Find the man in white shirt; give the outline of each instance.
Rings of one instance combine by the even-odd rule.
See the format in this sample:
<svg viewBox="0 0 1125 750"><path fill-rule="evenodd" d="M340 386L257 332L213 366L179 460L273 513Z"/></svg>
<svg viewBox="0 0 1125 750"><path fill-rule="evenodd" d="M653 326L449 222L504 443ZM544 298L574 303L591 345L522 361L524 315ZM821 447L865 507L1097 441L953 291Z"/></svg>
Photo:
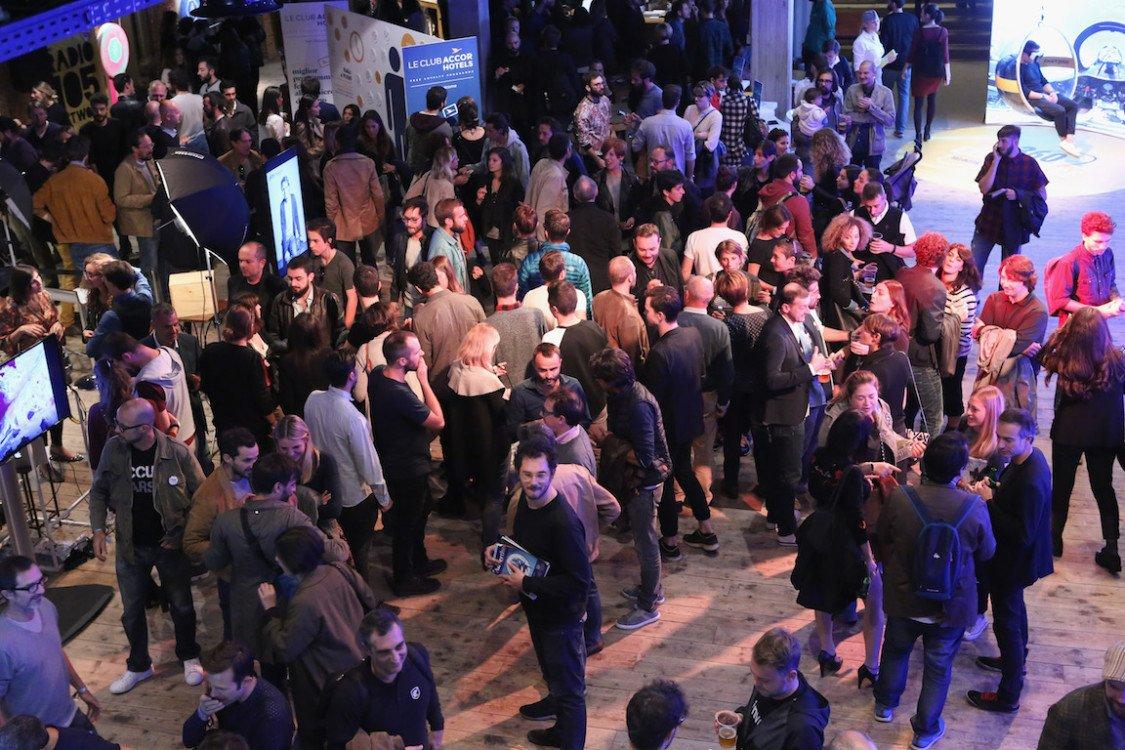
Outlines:
<svg viewBox="0 0 1125 750"><path fill-rule="evenodd" d="M106 336L101 352L102 356L119 362L134 376L133 383L149 382L160 386L165 393L167 410L179 424L178 440L188 446L193 445L196 431L184 365L180 356L174 349L163 346L157 348L149 347L123 331L114 331Z"/></svg>
<svg viewBox="0 0 1125 750"><path fill-rule="evenodd" d="M718 245L725 240L732 240L740 246L745 254L749 249L746 234L730 229L727 223L733 208L733 203L727 193L717 192L708 197L704 204L704 213L710 217L711 223L709 227L692 232L687 239L681 264L681 274L685 283L693 274L710 279L721 269L715 251Z"/></svg>
<svg viewBox="0 0 1125 750"><path fill-rule="evenodd" d="M357 376L354 357L335 351L326 359L325 368L330 386L328 390L313 391L307 398L304 409L304 417L314 444L322 451L334 457L338 466L341 509L339 521L349 545L356 567L362 574L366 574L367 551L372 537L378 510L388 510L391 504L380 461L373 444L371 429L363 415L352 403L351 395ZM370 495L364 490L370 487Z"/></svg>
<svg viewBox="0 0 1125 750"><path fill-rule="evenodd" d="M175 104L182 115L179 127L179 143L184 144L190 144L195 140L202 136L205 142L202 96L191 91L191 83L186 72L182 70L173 70L169 75L171 85L176 90L176 94L168 100Z"/></svg>
<svg viewBox="0 0 1125 750"><path fill-rule="evenodd" d="M539 270L544 283L540 286L529 290L522 300L522 305L527 308L539 309L544 315L549 332L559 325L552 311L548 301L548 290L551 283L566 279L566 271L565 260L561 253L555 252L549 252L540 259ZM575 316L580 319L587 319L587 301L583 292L576 288L577 300L575 311Z"/></svg>

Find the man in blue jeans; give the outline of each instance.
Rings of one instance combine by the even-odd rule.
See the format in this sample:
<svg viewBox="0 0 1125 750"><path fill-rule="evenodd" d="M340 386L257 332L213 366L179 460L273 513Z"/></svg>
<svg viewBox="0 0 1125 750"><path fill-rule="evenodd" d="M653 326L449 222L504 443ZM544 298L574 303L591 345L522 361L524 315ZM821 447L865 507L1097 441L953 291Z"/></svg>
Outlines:
<svg viewBox="0 0 1125 750"><path fill-rule="evenodd" d="M897 58L882 68L883 84L894 92L896 108L895 112L894 135L902 139L910 109L910 91L911 71L905 67L915 33L920 25L916 15L902 11L906 0L889 0L886 13L879 28L879 38L886 52L893 50L897 53Z"/></svg>
<svg viewBox="0 0 1125 750"><path fill-rule="evenodd" d="M880 669L874 690L876 722L891 723L906 683L911 651L917 638L923 639L924 661L922 684L915 714L910 721L915 734L911 748L921 750L932 747L945 733L945 723L941 716L951 680L952 663L966 629L977 617L976 565L992 557L997 547L987 508L977 495L957 489L957 483L968 462L968 444L960 433L944 433L931 441L922 459L922 484L916 488L899 488L888 499L881 512L877 528L885 562L884 610L888 619ZM906 493L912 492L934 522L956 523L960 542L960 561L951 599L943 603L917 596L912 579L917 542L924 523Z"/></svg>

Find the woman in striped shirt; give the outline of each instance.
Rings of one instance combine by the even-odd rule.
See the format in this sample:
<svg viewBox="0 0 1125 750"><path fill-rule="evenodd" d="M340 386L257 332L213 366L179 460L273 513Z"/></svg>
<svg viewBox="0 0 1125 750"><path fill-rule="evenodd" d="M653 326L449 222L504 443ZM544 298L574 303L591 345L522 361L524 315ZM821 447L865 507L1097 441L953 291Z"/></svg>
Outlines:
<svg viewBox="0 0 1125 750"><path fill-rule="evenodd" d="M981 287L981 278L970 249L962 243L952 243L941 265L940 276L947 290L945 313L961 315L960 336L955 371L951 376L942 378L943 408L949 422L959 419L964 412L962 385L967 362L971 349L971 330L977 315L978 301L977 294Z"/></svg>

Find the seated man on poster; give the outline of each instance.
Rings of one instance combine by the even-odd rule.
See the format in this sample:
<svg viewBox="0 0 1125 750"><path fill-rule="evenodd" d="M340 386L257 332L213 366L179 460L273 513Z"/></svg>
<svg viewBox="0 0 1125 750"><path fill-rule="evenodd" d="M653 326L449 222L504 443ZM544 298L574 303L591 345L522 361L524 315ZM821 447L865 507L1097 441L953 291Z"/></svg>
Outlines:
<svg viewBox="0 0 1125 750"><path fill-rule="evenodd" d="M1077 158L1083 154L1074 141L1078 109L1077 103L1057 92L1042 73L1038 60L1042 58L1039 43L1029 39L1024 45L1020 60L1020 85L1024 96L1037 114L1054 122L1055 129L1060 138L1060 147L1066 154Z"/></svg>

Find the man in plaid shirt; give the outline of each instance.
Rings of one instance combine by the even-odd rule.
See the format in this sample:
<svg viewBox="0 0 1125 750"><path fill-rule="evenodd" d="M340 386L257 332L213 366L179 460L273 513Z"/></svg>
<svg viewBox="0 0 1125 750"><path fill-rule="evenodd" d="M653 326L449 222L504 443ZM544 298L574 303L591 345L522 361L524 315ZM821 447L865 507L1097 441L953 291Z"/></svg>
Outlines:
<svg viewBox="0 0 1125 750"><path fill-rule="evenodd" d="M732 75L727 89L720 102L720 111L722 118L722 127L720 138L726 149L721 164L738 167L747 153L748 147L744 134L747 121L756 130L761 131L762 124L757 104L753 98L744 92L740 80Z"/></svg>
<svg viewBox="0 0 1125 750"><path fill-rule="evenodd" d="M1048 181L1036 159L1020 151L1019 142L1021 131L1016 125L1004 125L997 133L998 140L986 158L976 178L983 200L983 206L975 222L975 230L971 243L972 254L978 270L983 276L990 253L995 245L1000 244L1003 258L1019 253L1022 243L1010 233L1005 234L1004 221L1006 206L1017 209L1018 191L1036 192L1045 200Z"/></svg>
<svg viewBox="0 0 1125 750"><path fill-rule="evenodd" d="M584 76L585 96L579 103L574 114L574 125L579 151L585 156L600 150L602 143L610 136L610 100L605 94L605 79L602 74L591 71Z"/></svg>

